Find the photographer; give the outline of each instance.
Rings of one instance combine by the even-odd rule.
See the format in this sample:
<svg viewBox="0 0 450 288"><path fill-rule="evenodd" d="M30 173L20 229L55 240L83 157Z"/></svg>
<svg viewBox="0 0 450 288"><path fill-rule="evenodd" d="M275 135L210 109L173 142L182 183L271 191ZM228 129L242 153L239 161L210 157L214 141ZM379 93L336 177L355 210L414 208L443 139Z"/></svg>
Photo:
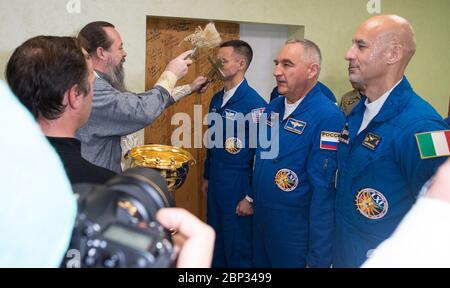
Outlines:
<svg viewBox="0 0 450 288"><path fill-rule="evenodd" d="M4 160L7 164L0 167L0 179L3 184L0 194L1 198L9 201L0 201L0 230L3 234L0 238L0 245L2 249L0 256L0 267L8 268L17 267L58 267L67 250L74 225L76 210L76 201L68 180L63 171L62 164L57 155L42 135L40 130L33 120L31 115L17 100L7 87L0 81L0 106L3 110L0 114L0 134L9 136L16 141L0 141L0 151L6 151ZM184 241L176 266L182 268L193 267L209 267L211 262L214 239L214 231L207 225L185 210L178 208L166 208L159 210L157 216L158 220L166 227L171 227L179 231ZM15 123L7 126L3 123ZM29 143L34 143L31 150Z"/></svg>
<svg viewBox="0 0 450 288"><path fill-rule="evenodd" d="M28 113L17 101L7 89L0 86L1 93L2 123L14 123L20 126L1 125L1 135L9 135L15 141L1 141L1 147L7 158L1 174L6 186L1 191L3 198L10 201L2 201L0 227L3 236L0 242L4 251L0 256L0 267L58 267L67 250L75 221L76 203L66 176L62 172L61 164ZM38 36L28 40L15 50L7 65L6 74L7 81L20 100L33 115L41 128L62 159L68 175L72 183L103 183L114 175L114 173L89 163L80 156L79 141L73 138L75 131L84 124L89 117L92 106L92 95L93 69L87 54L83 55L82 50L74 38L66 37ZM210 265L214 235L212 229L188 212L181 209L164 208L158 215L164 226L178 229L187 239L180 253L178 267L205 267ZM195 251L203 251L205 257L191 257ZM29 142L33 145L30 150ZM15 216L20 212L20 217Z"/></svg>

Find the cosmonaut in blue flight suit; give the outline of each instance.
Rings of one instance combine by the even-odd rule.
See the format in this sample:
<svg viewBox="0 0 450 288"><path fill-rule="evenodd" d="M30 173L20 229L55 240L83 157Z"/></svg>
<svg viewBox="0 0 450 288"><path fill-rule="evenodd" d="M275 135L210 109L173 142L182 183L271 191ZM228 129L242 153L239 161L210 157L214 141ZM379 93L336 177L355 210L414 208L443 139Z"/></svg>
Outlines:
<svg viewBox="0 0 450 288"><path fill-rule="evenodd" d="M338 167L336 205L336 230L333 267L360 267L371 253L381 242L389 237L414 203L423 184L434 174L438 167L445 161L447 157L427 157L422 154L417 137L423 132L446 130L447 126L435 110L426 102L415 94L405 76L400 83L390 94L379 113L364 130L357 135L364 115L366 97L357 105L348 117L346 126L342 132L338 149Z"/></svg>
<svg viewBox="0 0 450 288"><path fill-rule="evenodd" d="M448 127L434 109L414 92L405 76L404 72L416 49L414 31L408 20L396 15L376 15L363 22L354 33L352 44L345 57L349 64L349 79L353 87L358 87L364 97L348 116L345 127L341 133L338 149L338 164L335 214L336 220L333 260L333 267L360 267L375 248L383 241L389 237L415 202L422 187L449 155Z"/></svg>
<svg viewBox="0 0 450 288"><path fill-rule="evenodd" d="M249 147L249 125L245 126L244 139L239 138L236 122L238 113L245 115L252 115L256 121L263 109L267 104L254 89L249 86L245 79L230 100L221 109L223 94L223 90L214 96L210 105L210 111L222 115L224 148L216 148L208 149L207 158L205 165L205 177L208 181L207 214L208 223L216 230L216 243L213 262L213 267L252 267L252 216L237 216L236 207L240 201L250 194L250 186L255 149ZM226 135L226 125L234 125L236 129L234 135Z"/></svg>
<svg viewBox="0 0 450 288"><path fill-rule="evenodd" d="M226 75L230 74L229 79L225 78L224 85L237 79L237 89L223 107L224 95L224 89L214 95L211 101L209 111L219 117L223 128L220 133L222 147L214 147L207 150L204 178L208 182L207 195L207 221L214 229L216 233L216 239L212 267L230 267L234 268L253 267L252 260L252 215L238 215L237 206L243 201L250 206L252 199L245 196L250 195L251 181L256 143L257 139L254 139L253 149L250 145L250 130L252 125L256 136L259 116L267 105L264 99L252 88L248 84L244 77L244 69L233 74L232 62L242 58L240 54L244 50L251 51L250 45L240 40L234 40L223 43L218 53L218 58L224 61L223 71ZM219 135L212 135L212 141L218 141ZM234 127L231 134L227 134L227 127ZM247 55L247 66L242 68L246 69L252 57ZM241 126L244 115L247 121ZM219 125L212 121L211 125Z"/></svg>
<svg viewBox="0 0 450 288"><path fill-rule="evenodd" d="M285 97L281 96L272 101L266 110L269 139L274 139L274 121L279 122L279 155L273 159L262 159L261 153L267 149L257 148L255 168L252 182L254 202L254 263L256 267L330 267L332 254L334 196L334 178L336 170L336 152L339 135L344 123L344 116L337 106L324 95L319 86L315 85L289 117L284 121Z"/></svg>

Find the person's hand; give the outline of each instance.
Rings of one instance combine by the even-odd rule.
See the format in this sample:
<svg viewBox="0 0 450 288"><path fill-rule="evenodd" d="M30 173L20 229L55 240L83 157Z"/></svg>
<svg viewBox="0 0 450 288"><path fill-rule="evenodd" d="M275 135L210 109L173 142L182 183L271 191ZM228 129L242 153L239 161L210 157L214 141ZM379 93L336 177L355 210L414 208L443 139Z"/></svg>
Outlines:
<svg viewBox="0 0 450 288"><path fill-rule="evenodd" d="M238 204L236 208L236 214L240 216L248 216L253 215L253 209L252 205L248 200L244 198Z"/></svg>
<svg viewBox="0 0 450 288"><path fill-rule="evenodd" d="M433 183L425 195L428 197L438 199L445 201L450 202L450 158L439 168L433 179Z"/></svg>
<svg viewBox="0 0 450 288"><path fill-rule="evenodd" d="M204 179L203 179L201 187L201 192L202 192L204 197L207 197L208 189L208 180Z"/></svg>
<svg viewBox="0 0 450 288"><path fill-rule="evenodd" d="M165 70L168 71L172 72L178 78L176 79L180 79L186 75L188 71L188 67L191 63L192 65L192 60L187 57L192 53L192 50L188 50L172 60L167 65Z"/></svg>
<svg viewBox="0 0 450 288"><path fill-rule="evenodd" d="M209 83L207 78L203 76L198 76L193 82L189 84L192 92L193 93L195 92L202 93L206 92L207 88Z"/></svg>
<svg viewBox="0 0 450 288"><path fill-rule="evenodd" d="M209 268L211 265L213 254L215 235L214 230L208 225L201 221L187 210L180 208L162 208L157 213L156 218L164 227L174 229L179 232L174 237L180 234L184 239L180 249L176 266L178 268ZM177 241L174 240L176 246L178 246Z"/></svg>

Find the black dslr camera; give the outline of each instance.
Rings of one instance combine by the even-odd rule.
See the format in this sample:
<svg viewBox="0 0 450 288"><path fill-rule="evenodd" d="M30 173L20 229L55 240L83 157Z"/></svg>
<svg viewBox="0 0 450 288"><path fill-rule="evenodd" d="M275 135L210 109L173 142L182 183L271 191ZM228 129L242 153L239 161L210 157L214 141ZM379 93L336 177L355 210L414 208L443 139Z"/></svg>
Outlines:
<svg viewBox="0 0 450 288"><path fill-rule="evenodd" d="M161 208L174 206L174 200L167 187L166 181L157 171L147 168L132 168L121 174L114 177L104 185L78 184L74 186L74 191L79 196L77 217L69 250L62 265L67 268L82 267L104 267L108 268L129 267L143 268L154 267L172 267L175 257L170 233L157 222L155 217L157 210Z"/></svg>

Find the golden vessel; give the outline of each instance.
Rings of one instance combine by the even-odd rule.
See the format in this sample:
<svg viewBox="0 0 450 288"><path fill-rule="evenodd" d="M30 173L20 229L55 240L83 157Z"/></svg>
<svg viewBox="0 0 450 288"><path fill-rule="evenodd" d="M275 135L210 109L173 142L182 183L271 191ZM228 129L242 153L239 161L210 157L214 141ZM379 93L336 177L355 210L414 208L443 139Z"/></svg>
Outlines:
<svg viewBox="0 0 450 288"><path fill-rule="evenodd" d="M154 144L150 145L146 145L133 148L126 153L125 159L131 159L131 167L145 167L158 170L162 176L166 179L169 189L172 192L182 186L188 174L189 166L194 165L196 162L192 155L187 151L177 147L165 145Z"/></svg>

